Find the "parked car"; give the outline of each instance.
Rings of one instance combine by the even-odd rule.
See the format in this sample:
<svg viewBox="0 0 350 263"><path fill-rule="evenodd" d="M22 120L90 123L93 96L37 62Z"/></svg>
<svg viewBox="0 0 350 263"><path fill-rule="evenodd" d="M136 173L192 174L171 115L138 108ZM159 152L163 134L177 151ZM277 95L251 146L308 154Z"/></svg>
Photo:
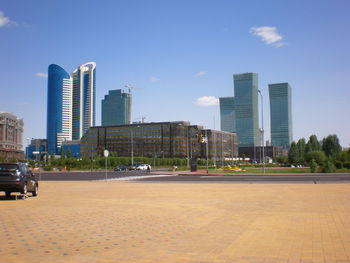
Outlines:
<svg viewBox="0 0 350 263"><path fill-rule="evenodd" d="M150 170L151 168L152 167L148 164L140 164L137 168L137 170Z"/></svg>
<svg viewBox="0 0 350 263"><path fill-rule="evenodd" d="M22 194L26 194L31 191L33 197L38 195L38 182L34 176L34 174L29 170L28 166L24 163L0 163L0 191L5 191L6 197L10 197L12 192L19 192Z"/></svg>
<svg viewBox="0 0 350 263"><path fill-rule="evenodd" d="M128 169L128 167L124 165L120 165L116 167L115 166L114 171L127 171Z"/></svg>
<svg viewBox="0 0 350 263"><path fill-rule="evenodd" d="M129 170L137 170L137 169L140 164L136 163L138 164L134 164L128 167Z"/></svg>

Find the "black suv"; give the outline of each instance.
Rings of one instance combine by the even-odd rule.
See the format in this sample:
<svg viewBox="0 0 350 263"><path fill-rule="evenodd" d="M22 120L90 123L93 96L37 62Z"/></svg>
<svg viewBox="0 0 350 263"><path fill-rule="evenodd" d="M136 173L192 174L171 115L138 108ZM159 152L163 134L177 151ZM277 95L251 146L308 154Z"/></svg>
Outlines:
<svg viewBox="0 0 350 263"><path fill-rule="evenodd" d="M33 196L37 196L38 192L38 182L26 164L22 163L0 163L0 191L4 191L6 193L6 197L10 197L11 192L19 192L22 194L27 194L27 192L31 192Z"/></svg>

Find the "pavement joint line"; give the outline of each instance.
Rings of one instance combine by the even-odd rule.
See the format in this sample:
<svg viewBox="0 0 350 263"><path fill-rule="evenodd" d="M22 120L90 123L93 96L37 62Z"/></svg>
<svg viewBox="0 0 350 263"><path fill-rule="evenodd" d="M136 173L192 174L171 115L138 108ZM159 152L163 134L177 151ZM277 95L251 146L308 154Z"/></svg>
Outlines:
<svg viewBox="0 0 350 263"><path fill-rule="evenodd" d="M123 177L115 178L103 179L95 180L98 181L129 181L141 179L148 178L155 178L162 177L179 176L175 174L173 175L155 175L141 176L137 176Z"/></svg>

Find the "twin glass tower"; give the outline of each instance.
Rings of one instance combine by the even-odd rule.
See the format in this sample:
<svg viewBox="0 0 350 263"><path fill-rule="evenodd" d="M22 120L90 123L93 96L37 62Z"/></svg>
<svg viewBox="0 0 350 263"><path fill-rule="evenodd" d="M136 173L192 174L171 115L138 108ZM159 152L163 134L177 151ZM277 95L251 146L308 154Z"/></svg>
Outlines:
<svg viewBox="0 0 350 263"><path fill-rule="evenodd" d="M70 74L66 72L63 68L55 64L51 64L48 69L47 127L47 141L49 154L60 154L61 145L64 141L75 140L79 140L91 126L95 126L96 90L96 62L89 62L80 66Z"/></svg>
<svg viewBox="0 0 350 263"><path fill-rule="evenodd" d="M228 97L220 98L220 106L221 130L231 132L237 133L239 147L261 146L261 135L259 129L259 110L258 95L259 91L258 86L258 73L244 73L242 74L234 74L234 91L235 97ZM280 146L288 150L292 140L292 127L291 104L291 89L289 83L279 83L277 84L269 84L270 111L271 123L271 142L272 146Z"/></svg>

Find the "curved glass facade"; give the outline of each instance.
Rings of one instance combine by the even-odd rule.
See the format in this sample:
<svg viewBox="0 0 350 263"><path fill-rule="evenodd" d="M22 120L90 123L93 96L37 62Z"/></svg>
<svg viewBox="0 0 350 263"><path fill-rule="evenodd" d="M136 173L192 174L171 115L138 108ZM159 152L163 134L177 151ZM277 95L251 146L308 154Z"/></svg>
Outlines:
<svg viewBox="0 0 350 263"><path fill-rule="evenodd" d="M49 154L59 154L62 141L71 140L72 112L72 81L70 75L61 67L55 64L51 64L48 68L48 75L47 120L47 145Z"/></svg>
<svg viewBox="0 0 350 263"><path fill-rule="evenodd" d="M73 140L79 140L91 126L95 126L96 92L96 62L89 62L80 66L75 70L71 74L72 79L73 83L73 104L72 109L73 113L72 130L72 136Z"/></svg>

